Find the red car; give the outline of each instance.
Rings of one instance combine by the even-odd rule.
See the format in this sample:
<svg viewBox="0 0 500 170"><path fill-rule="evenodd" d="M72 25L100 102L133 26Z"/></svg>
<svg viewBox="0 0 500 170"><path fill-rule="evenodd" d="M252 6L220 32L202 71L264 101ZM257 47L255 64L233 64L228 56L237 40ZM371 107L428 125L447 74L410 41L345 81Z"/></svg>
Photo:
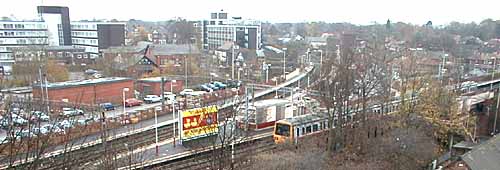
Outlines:
<svg viewBox="0 0 500 170"><path fill-rule="evenodd" d="M133 98L128 98L130 99L126 99L125 102L125 106L127 107L138 106L142 105L143 101Z"/></svg>

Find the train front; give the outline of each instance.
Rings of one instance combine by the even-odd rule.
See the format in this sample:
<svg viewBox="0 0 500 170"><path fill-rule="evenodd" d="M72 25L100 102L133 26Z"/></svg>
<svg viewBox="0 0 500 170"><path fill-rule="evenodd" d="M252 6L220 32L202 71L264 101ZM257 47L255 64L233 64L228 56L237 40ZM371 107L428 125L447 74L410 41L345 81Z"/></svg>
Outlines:
<svg viewBox="0 0 500 170"><path fill-rule="evenodd" d="M283 143L287 141L288 140L293 140L291 135L292 133L292 125L287 122L279 121L275 123L275 125L273 133L273 138L276 144L277 143Z"/></svg>

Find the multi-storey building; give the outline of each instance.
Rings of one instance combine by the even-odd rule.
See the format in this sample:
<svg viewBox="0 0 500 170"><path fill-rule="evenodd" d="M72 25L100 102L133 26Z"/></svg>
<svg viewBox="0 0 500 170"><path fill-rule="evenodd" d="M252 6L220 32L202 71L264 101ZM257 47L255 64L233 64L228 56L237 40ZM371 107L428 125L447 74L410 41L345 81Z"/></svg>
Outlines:
<svg viewBox="0 0 500 170"><path fill-rule="evenodd" d="M92 58L98 57L100 50L108 48L112 46L121 46L125 45L125 23L111 22L71 22L71 38L73 46L85 48L86 52L90 52Z"/></svg>
<svg viewBox="0 0 500 170"><path fill-rule="evenodd" d="M5 72L10 72L15 61L15 60L12 54L12 48L18 47L38 45L49 45L48 36L47 25L45 22L37 21L21 21L23 22L15 21L0 21L0 65L1 69Z"/></svg>
<svg viewBox="0 0 500 170"><path fill-rule="evenodd" d="M37 10L40 18L34 21L0 21L0 70L9 73L12 69L12 65L16 62L12 53L12 48L16 47L35 46L73 46L79 48L84 48L86 53L90 53L90 58L94 59L99 56L100 49L105 49L111 46L120 46L125 44L125 24L112 22L71 22L69 16L69 10L67 7L49 6L38 6Z"/></svg>
<svg viewBox="0 0 500 170"><path fill-rule="evenodd" d="M203 48L206 50L214 50L221 46L227 42L232 42L243 48L254 49L260 49L262 42L262 37L261 22L252 20L245 20L239 17L228 18L228 14L224 12L220 12L216 13L212 13L210 19L202 21L200 26L202 34Z"/></svg>

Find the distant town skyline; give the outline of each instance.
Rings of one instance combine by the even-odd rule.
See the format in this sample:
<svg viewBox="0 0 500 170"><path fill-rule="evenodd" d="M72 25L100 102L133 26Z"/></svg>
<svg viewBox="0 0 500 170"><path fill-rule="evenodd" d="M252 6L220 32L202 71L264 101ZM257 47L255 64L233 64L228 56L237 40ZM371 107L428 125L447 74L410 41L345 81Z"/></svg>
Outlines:
<svg viewBox="0 0 500 170"><path fill-rule="evenodd" d="M338 1L321 0L289 1L278 0L274 1L264 0L243 1L231 0L182 0L176 1L150 0L38 0L7 0L0 8L0 16L13 17L19 20L28 20L37 18L36 6L42 5L53 6L66 6L70 8L70 20L116 19L124 21L131 19L135 19L147 21L164 21L180 17L190 20L199 20L208 18L210 13L224 10L231 16L240 16L247 19L253 19L268 22L310 22L314 21L335 22L346 22L363 25L376 23L384 23L389 19L393 22L405 22L420 25L430 20L436 25L445 25L453 21L464 22L478 22L490 18L496 20L500 19L500 12L498 12L499 1L491 0L460 1L446 0L426 0L412 1L390 0L366 1L360 0Z"/></svg>

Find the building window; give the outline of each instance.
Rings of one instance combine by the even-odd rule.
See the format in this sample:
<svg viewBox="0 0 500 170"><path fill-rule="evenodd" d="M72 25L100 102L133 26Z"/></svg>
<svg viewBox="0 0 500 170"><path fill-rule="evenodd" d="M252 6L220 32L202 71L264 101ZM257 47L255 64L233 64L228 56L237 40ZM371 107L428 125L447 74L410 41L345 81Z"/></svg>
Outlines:
<svg viewBox="0 0 500 170"><path fill-rule="evenodd" d="M7 29L12 29L13 27L13 25L11 24L3 24L4 28Z"/></svg>

